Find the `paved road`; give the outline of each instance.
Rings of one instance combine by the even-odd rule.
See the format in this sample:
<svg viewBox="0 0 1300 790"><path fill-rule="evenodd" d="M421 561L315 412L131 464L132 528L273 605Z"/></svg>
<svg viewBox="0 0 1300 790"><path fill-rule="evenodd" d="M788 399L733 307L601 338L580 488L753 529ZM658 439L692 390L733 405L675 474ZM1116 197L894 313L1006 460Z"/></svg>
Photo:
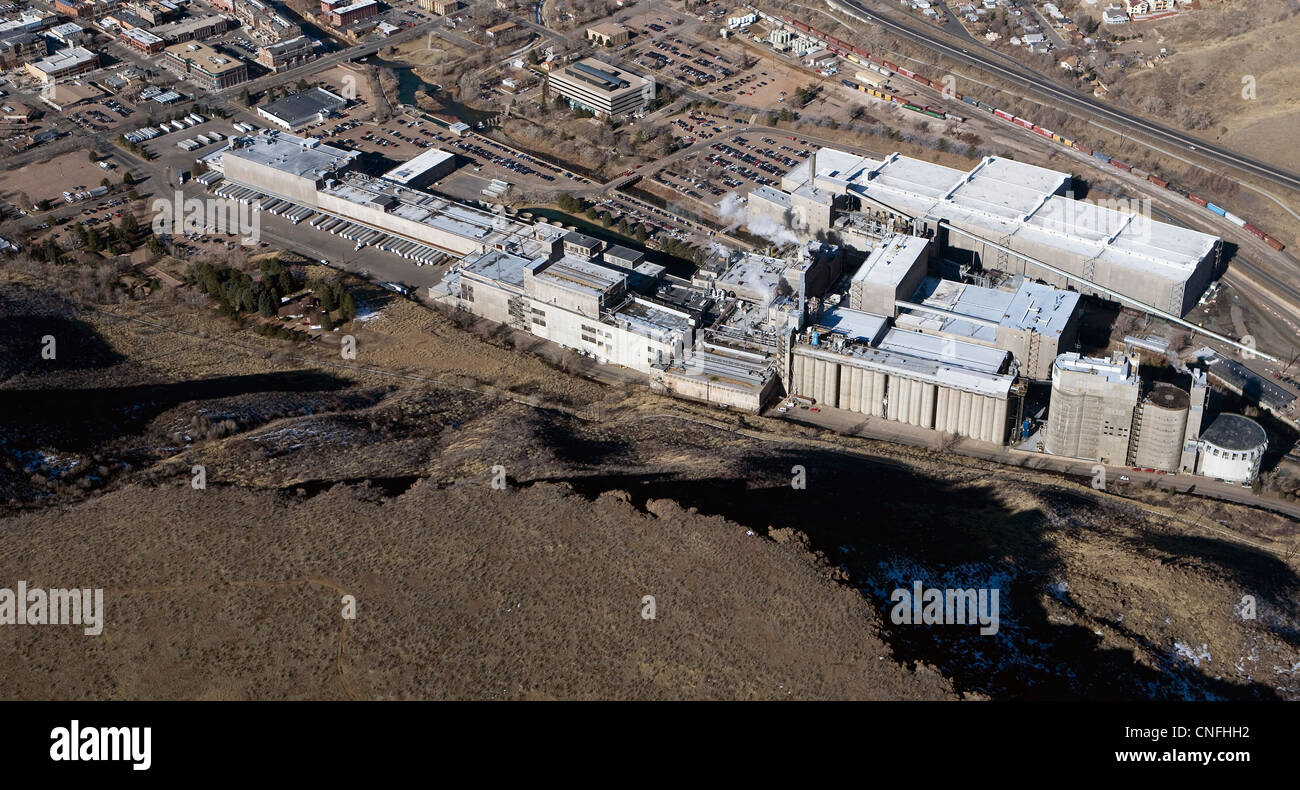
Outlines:
<svg viewBox="0 0 1300 790"><path fill-rule="evenodd" d="M1195 475L1183 474L1172 476L1134 471L1127 467L1105 466L1107 484L1112 493L1121 493L1130 486L1135 487L1153 483L1159 488L1201 495L1274 511L1300 519L1300 504L1256 495L1248 488ZM796 409L785 415L771 414L767 415L840 433L852 434L906 445L936 449L937 434L931 431L823 406L820 413ZM971 440L960 440L944 451L992 462L1092 479L1096 462L1025 451ZM1128 482L1121 481L1120 477L1129 477Z"/></svg>
<svg viewBox="0 0 1300 790"><path fill-rule="evenodd" d="M869 10L858 0L828 0L829 5L862 21L878 25L903 38L940 52L956 61L986 70L1012 83L1044 96L1057 105L1118 124L1132 132L1139 132L1212 160L1290 188L1300 188L1300 176L1168 127L1150 122L1091 97L1066 88L1034 71L978 44L968 48L954 46L920 24L898 22Z"/></svg>

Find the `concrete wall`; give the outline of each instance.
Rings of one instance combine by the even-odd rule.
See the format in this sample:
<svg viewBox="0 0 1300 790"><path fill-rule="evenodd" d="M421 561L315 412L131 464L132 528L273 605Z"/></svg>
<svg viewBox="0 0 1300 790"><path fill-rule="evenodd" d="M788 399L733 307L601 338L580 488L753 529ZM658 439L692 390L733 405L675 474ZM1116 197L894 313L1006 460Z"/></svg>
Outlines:
<svg viewBox="0 0 1300 790"><path fill-rule="evenodd" d="M234 152L228 151L221 157L225 177L234 181L272 192L308 206L317 206L317 183L314 179L294 175L232 154Z"/></svg>
<svg viewBox="0 0 1300 790"><path fill-rule="evenodd" d="M660 390L678 397L718 404L757 413L774 395L780 379L773 375L758 389L743 388L697 376L690 375L677 370L670 370L666 372L651 371L651 389Z"/></svg>
<svg viewBox="0 0 1300 790"><path fill-rule="evenodd" d="M460 306L484 318L520 328L548 341L586 351L608 362L645 373L651 372L652 366L683 358L684 349L692 342L689 333L670 332L661 337L650 338L632 329L597 320L501 287L491 282L461 273ZM515 299L523 320L510 314L511 299ZM473 300L466 298L468 288L472 289Z"/></svg>
<svg viewBox="0 0 1300 790"><path fill-rule="evenodd" d="M793 354L790 387L791 394L813 398L816 402L844 410L998 444L1005 442L1009 400L944 386L940 384L853 364L852 358L846 357L841 361L810 355L806 347L798 347Z"/></svg>
<svg viewBox="0 0 1300 790"><path fill-rule="evenodd" d="M1110 464L1121 465L1126 463L1134 411L1137 405L1138 388L1127 384L1108 382L1101 376L1068 372L1063 376L1053 378L1045 446L1049 453L1070 457L1097 460Z"/></svg>
<svg viewBox="0 0 1300 790"><path fill-rule="evenodd" d="M365 206L327 193L319 193L317 198L310 203L327 212L372 226L461 255L484 251L484 244L428 225L391 214L378 207Z"/></svg>
<svg viewBox="0 0 1300 790"><path fill-rule="evenodd" d="M1186 408L1168 409L1146 401L1141 406L1137 420L1138 434L1133 442L1133 451L1129 463L1134 466L1175 472L1179 471L1188 412Z"/></svg>

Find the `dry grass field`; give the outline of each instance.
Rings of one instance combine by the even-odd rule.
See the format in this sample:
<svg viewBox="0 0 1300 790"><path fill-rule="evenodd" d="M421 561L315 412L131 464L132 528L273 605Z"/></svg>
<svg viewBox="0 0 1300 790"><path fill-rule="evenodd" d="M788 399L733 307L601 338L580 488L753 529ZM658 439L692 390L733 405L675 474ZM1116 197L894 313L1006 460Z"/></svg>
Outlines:
<svg viewBox="0 0 1300 790"><path fill-rule="evenodd" d="M1293 171L1300 167L1300 153L1291 142L1300 113L1300 62L1293 56L1300 44L1299 7L1287 0L1267 0L1257 3L1234 1L1205 3L1201 10L1169 19L1135 25L1135 29L1169 49L1171 54L1153 68L1130 70L1118 85L1125 101L1152 117L1177 124L1242 153Z"/></svg>
<svg viewBox="0 0 1300 790"><path fill-rule="evenodd" d="M69 626L0 629L0 663L6 698L236 699L811 698L1300 698L1296 564L1271 550L1294 539L1295 523L1238 507L1145 494L1125 499L1041 472L999 469L933 452L829 435L760 417L737 418L632 388L608 388L564 373L491 334L465 332L450 318L398 300L358 328L358 359L345 363L327 345L290 346L231 329L206 311L155 300L114 307L111 316L56 297L33 274L8 271L0 281L0 563L7 586L103 587L107 622L99 638ZM918 578L934 586L1002 589L1000 633L986 638L963 626L921 628L889 622L889 592ZM61 338L59 358L43 367L33 355L45 333ZM1235 609L1244 594L1259 599L1259 619L1242 621ZM789 485L795 464L807 469L806 490ZM344 595L357 597L356 619L342 617ZM644 596L655 596L655 618L642 617ZM205 468L206 488L192 487L194 466ZM462 389L462 383L538 404Z"/></svg>

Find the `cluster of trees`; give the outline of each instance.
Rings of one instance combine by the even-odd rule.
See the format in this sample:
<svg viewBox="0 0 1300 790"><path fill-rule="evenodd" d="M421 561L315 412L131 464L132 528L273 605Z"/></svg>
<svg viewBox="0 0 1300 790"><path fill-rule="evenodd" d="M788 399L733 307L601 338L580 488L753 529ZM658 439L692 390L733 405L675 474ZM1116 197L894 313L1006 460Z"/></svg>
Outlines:
<svg viewBox="0 0 1300 790"><path fill-rule="evenodd" d="M243 313L255 312L266 318L275 316L281 298L298 290L292 272L274 257L260 264L260 276L256 278L239 269L203 261L192 262L186 274L186 282L197 286L204 293L218 301L218 313L233 317Z"/></svg>
<svg viewBox="0 0 1300 790"><path fill-rule="evenodd" d="M357 307L354 298L341 280L313 280L309 285L314 294L320 299L322 308L329 313L337 312L340 318L345 321L350 320L357 315ZM324 329L332 329L333 325L327 315L322 322Z"/></svg>
<svg viewBox="0 0 1300 790"><path fill-rule="evenodd" d="M604 211L593 206L586 210L586 215L606 228L612 228L622 235L633 238L639 243L644 245L648 241L649 235L643 224L629 221L626 215L620 216L616 219L613 213Z"/></svg>
<svg viewBox="0 0 1300 790"><path fill-rule="evenodd" d="M576 215L587 212L591 205L589 202L584 199L567 194L564 194L559 197L557 203L560 209L567 213Z"/></svg>
<svg viewBox="0 0 1300 790"><path fill-rule="evenodd" d="M670 237L664 237L659 247L667 254L681 259L693 261L697 265L702 264L707 254L703 249L695 247L683 241Z"/></svg>
<svg viewBox="0 0 1300 790"><path fill-rule="evenodd" d="M280 324L272 323L259 323L254 328L254 332L259 335L272 338L295 341L300 341L305 339L305 334L288 328Z"/></svg>
<svg viewBox="0 0 1300 790"><path fill-rule="evenodd" d="M135 249L141 242L140 238L142 230L134 214L126 211L118 224L108 226L102 230L77 223L72 225L70 232L80 239L82 247L91 252L100 252L105 250L114 255L125 254ZM47 237L43 243L32 245L30 253L33 257L44 262L61 263L66 250L51 237ZM155 254L162 254L161 245L152 233L146 230L147 238L145 242Z"/></svg>

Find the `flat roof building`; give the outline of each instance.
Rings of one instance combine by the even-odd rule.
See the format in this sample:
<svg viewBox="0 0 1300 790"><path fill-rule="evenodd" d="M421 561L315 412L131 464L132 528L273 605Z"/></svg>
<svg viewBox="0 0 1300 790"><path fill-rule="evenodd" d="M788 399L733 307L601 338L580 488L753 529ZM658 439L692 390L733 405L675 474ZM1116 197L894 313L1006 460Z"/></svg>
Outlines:
<svg viewBox="0 0 1300 790"><path fill-rule="evenodd" d="M386 172L383 177L398 184L411 187L421 188L441 179L453 172L456 165L456 158L454 153L435 148L423 152L409 161Z"/></svg>
<svg viewBox="0 0 1300 790"><path fill-rule="evenodd" d="M898 326L920 332L1003 348L1011 351L1017 360L1020 374L1038 380L1051 379L1052 365L1058 354L1071 348L1077 341L1079 294L1021 278L1015 290L994 289L931 277L925 279L920 287L903 306L895 321Z"/></svg>
<svg viewBox="0 0 1300 790"><path fill-rule="evenodd" d="M299 36L269 44L259 49L256 58L258 63L274 72L287 68L291 68L307 63L315 57L316 42L306 36Z"/></svg>
<svg viewBox="0 0 1300 790"><path fill-rule="evenodd" d="M195 40L203 40L222 33L229 29L231 22L229 18L218 15L207 15L159 25L151 29L151 32L160 37L170 44L179 43Z"/></svg>
<svg viewBox="0 0 1300 790"><path fill-rule="evenodd" d="M855 309L892 317L897 315L896 301L911 298L926 276L930 245L928 240L912 236L897 235L875 248L852 277L850 288L850 305Z"/></svg>
<svg viewBox="0 0 1300 790"><path fill-rule="evenodd" d="M82 47L71 47L39 60L26 63L26 70L35 77L47 83L88 72L98 67L99 61L98 54Z"/></svg>
<svg viewBox="0 0 1300 790"><path fill-rule="evenodd" d="M275 131L266 131L253 136L232 138L229 145L209 166L215 165L228 179L309 205L316 205L318 188L352 167L358 153L328 146L313 138L301 138Z"/></svg>
<svg viewBox="0 0 1300 790"><path fill-rule="evenodd" d="M595 59L588 58L551 71L548 77L551 89L575 107L585 109L600 117L626 115L642 111L650 105L655 95L654 81Z"/></svg>
<svg viewBox="0 0 1300 790"><path fill-rule="evenodd" d="M1076 200L1069 194L1070 175L1001 157L987 157L967 172L895 154L880 160L824 147L781 179L783 191L792 192L806 185L857 198L863 209L911 220L917 233L932 233L940 239L942 253L966 257L985 269L1026 274L1050 283L1106 295L1090 285L1104 288L1162 311L1181 316L1194 306L1210 280L1219 255L1219 238L1154 220L1140 206ZM1020 258L1026 256L1065 272L1069 278ZM994 242L1018 255L992 246Z"/></svg>
<svg viewBox="0 0 1300 790"><path fill-rule="evenodd" d="M221 53L209 45L196 41L189 41L168 46L164 51L164 65L207 91L219 91L245 82L248 78L247 65L240 59Z"/></svg>
<svg viewBox="0 0 1300 790"><path fill-rule="evenodd" d="M166 42L160 37L143 28L135 27L128 29L123 29L120 33L121 40L132 49L145 54L154 54L161 51L165 46Z"/></svg>
<svg viewBox="0 0 1300 790"><path fill-rule="evenodd" d="M605 47L617 47L629 42L629 31L625 26L615 23L604 23L587 27L586 36L588 40Z"/></svg>
<svg viewBox="0 0 1300 790"><path fill-rule="evenodd" d="M348 4L336 4L329 10L329 19L331 24L336 27L343 27L377 15L380 10L377 0L357 0Z"/></svg>
<svg viewBox="0 0 1300 790"><path fill-rule="evenodd" d="M258 115L283 128L291 131L323 120L333 113L347 105L347 99L319 87L314 87L309 90L287 96L257 109Z"/></svg>
<svg viewBox="0 0 1300 790"><path fill-rule="evenodd" d="M1056 455L1100 461L1105 464L1124 465L1128 459L1130 440L1140 388L1136 361L1118 353L1110 360L1082 356L1069 351L1057 357L1054 364L1045 447L1046 451Z"/></svg>

